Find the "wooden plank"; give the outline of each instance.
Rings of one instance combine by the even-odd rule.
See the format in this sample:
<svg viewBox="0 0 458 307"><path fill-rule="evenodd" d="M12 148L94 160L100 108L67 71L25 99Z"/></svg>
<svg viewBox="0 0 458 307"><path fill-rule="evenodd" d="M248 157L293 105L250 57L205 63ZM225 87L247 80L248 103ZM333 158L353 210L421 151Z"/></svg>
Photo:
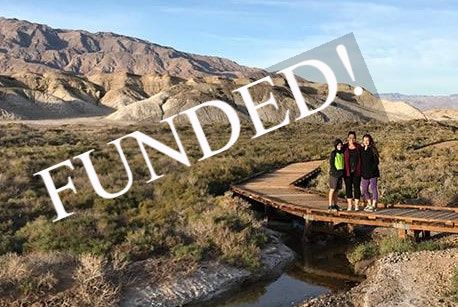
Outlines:
<svg viewBox="0 0 458 307"><path fill-rule="evenodd" d="M393 209L389 208L391 209L379 209L375 212L378 212L380 214L389 215L395 213L399 212L398 211L397 209Z"/></svg>
<svg viewBox="0 0 458 307"><path fill-rule="evenodd" d="M417 210L416 212L411 215L413 216L423 218L427 217L430 214L429 210ZM450 214L454 214L453 212ZM448 211L447 211L447 212L451 213Z"/></svg>
<svg viewBox="0 0 458 307"><path fill-rule="evenodd" d="M450 212L448 211L434 211L430 210L426 216L425 217L425 218L432 219L443 219L443 217L449 215Z"/></svg>
<svg viewBox="0 0 458 307"><path fill-rule="evenodd" d="M452 213L454 212L450 213L447 216L443 217L444 219L453 220L458 220L458 214L456 213Z"/></svg>
<svg viewBox="0 0 458 307"><path fill-rule="evenodd" d="M442 207L434 206L420 205L416 205L398 204L394 204L396 205L391 205L395 208L413 208L421 210L444 210L456 212L458 213L458 208L452 207Z"/></svg>
<svg viewBox="0 0 458 307"><path fill-rule="evenodd" d="M409 215L418 211L418 209L403 209L403 211L398 213L398 214L395 215L397 216L403 216L408 217Z"/></svg>
<svg viewBox="0 0 458 307"><path fill-rule="evenodd" d="M391 216L399 216L404 215L402 214L406 212L406 209L386 209L390 211L389 212L381 211L382 210L377 211L376 210L377 214Z"/></svg>

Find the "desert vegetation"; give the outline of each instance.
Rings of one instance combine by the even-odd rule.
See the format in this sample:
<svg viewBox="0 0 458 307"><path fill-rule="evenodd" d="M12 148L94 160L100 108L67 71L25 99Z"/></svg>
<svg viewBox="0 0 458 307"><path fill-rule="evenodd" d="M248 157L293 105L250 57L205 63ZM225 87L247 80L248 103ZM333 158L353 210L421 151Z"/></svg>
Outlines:
<svg viewBox="0 0 458 307"><path fill-rule="evenodd" d="M70 125L58 127L30 126L19 124L2 124L0 131L0 230L1 234L0 249L0 299L2 303L19 305L39 301L60 305L85 304L90 296L101 300L96 305L111 305L118 302L122 288L131 282L130 276L139 276L139 272L148 273L148 278L158 281L191 272L202 261L215 260L255 270L260 266L261 250L268 240L262 229L261 224L251 213L225 194L231 184L256 172L268 170L293 162L327 158L333 139L338 136L344 138L348 130L356 130L360 136L370 131L377 141L381 153L382 169L381 187L383 200L387 202L419 202L427 204L456 205L456 172L458 160L455 152L448 148L427 147L416 150L419 146L456 137L455 128L421 121L407 123L367 124L346 123L327 125L298 122L256 139L251 139L253 130L247 125L237 143L226 152L203 162L197 161L201 155L191 128L182 125L178 130L193 166L188 168L154 151L148 152L157 172L167 175L153 183L147 183L149 173L136 143L127 141L123 145L136 181L128 193L113 200L103 200L93 192L81 165L77 165L74 171L63 169L54 172L53 177L57 187L66 184L67 176L71 176L79 193L62 192L61 197L68 211L76 211L74 215L56 223L52 223L55 213L42 181L32 174L61 161L94 148L93 162L103 186L109 191L116 191L124 187L126 176L114 147L105 145L109 141L136 130L141 131L166 143L173 144L173 137L165 126L142 124L134 126L110 126L93 128L81 125ZM229 126L215 126L205 127L211 146L223 145L229 132ZM325 190L326 168L325 162L323 174L317 179L315 188L319 191ZM377 254L381 247L374 248Z"/></svg>
<svg viewBox="0 0 458 307"><path fill-rule="evenodd" d="M382 257L392 253L401 253L428 250L438 250L455 247L456 243L442 242L438 240L432 240L419 242L415 242L412 238L399 238L398 236L388 235L356 245L347 255L348 260L353 264L355 264L360 261L367 260L377 257Z"/></svg>

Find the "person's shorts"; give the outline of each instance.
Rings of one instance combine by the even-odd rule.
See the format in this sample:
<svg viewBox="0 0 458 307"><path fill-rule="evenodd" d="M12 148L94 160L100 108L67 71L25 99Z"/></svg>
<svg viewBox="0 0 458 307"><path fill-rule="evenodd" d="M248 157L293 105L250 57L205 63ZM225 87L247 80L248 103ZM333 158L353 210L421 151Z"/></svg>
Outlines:
<svg viewBox="0 0 458 307"><path fill-rule="evenodd" d="M342 177L339 177L329 176L329 185L330 189L339 190L342 188Z"/></svg>

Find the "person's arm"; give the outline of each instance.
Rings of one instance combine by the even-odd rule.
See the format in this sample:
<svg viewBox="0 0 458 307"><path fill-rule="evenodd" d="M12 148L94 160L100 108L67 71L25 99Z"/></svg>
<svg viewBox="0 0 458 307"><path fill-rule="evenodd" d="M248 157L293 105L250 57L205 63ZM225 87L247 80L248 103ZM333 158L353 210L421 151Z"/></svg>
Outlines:
<svg viewBox="0 0 458 307"><path fill-rule="evenodd" d="M374 161L377 166L379 165L379 156L376 150L372 149L372 153L374 158Z"/></svg>
<svg viewBox="0 0 458 307"><path fill-rule="evenodd" d="M334 174L338 171L337 170L335 167L335 160L336 152L334 151L332 151L330 155L329 162L330 168L330 172Z"/></svg>

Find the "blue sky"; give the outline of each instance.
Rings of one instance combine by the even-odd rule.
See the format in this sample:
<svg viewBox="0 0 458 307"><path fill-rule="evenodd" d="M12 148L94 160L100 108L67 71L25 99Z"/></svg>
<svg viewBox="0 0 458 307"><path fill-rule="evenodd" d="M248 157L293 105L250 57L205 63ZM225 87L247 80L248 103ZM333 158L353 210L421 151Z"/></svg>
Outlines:
<svg viewBox="0 0 458 307"><path fill-rule="evenodd" d="M188 52L226 57L245 65L264 68L350 32L354 33L379 92L400 92L410 94L445 94L458 93L458 40L458 3L454 1L350 1L250 0L204 1L88 1L84 0L72 1L0 1L0 16L11 17L47 24L53 27L97 31L109 31L137 37Z"/></svg>

